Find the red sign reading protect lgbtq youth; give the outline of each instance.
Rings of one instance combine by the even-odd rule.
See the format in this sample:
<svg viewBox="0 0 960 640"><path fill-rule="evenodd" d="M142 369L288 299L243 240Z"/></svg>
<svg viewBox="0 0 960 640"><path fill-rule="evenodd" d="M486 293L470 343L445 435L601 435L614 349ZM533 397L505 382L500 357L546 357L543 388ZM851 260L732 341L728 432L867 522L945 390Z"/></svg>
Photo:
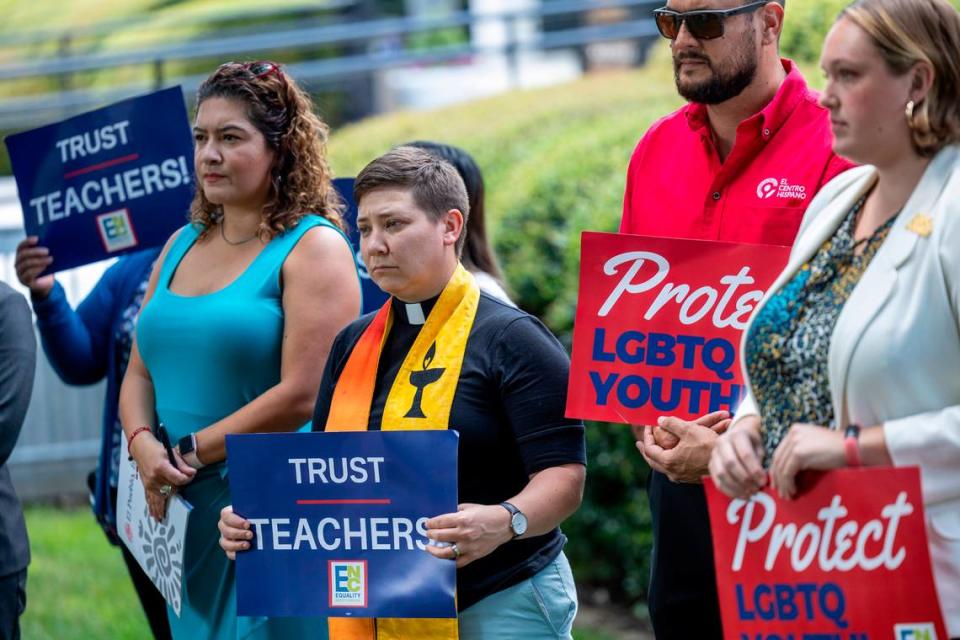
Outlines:
<svg viewBox="0 0 960 640"><path fill-rule="evenodd" d="M932 577L918 467L898 468L845 469L824 473L810 473L802 478L802 493L792 501L781 500L768 488L747 501L731 499L722 494L708 478L705 483L712 533L724 639L863 640L943 640L947 638Z"/></svg>
<svg viewBox="0 0 960 640"><path fill-rule="evenodd" d="M617 234L585 232L582 236L579 296L576 313L566 413L567 417L654 425L658 416L671 415L690 421L710 411L735 410L745 393L740 365L739 347L741 334L760 298L784 268L790 248Z"/></svg>

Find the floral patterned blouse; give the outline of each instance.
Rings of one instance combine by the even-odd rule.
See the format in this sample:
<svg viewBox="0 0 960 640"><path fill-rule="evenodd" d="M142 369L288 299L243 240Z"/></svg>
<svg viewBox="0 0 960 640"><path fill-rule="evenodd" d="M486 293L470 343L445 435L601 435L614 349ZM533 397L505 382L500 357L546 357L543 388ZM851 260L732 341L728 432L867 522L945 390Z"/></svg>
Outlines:
<svg viewBox="0 0 960 640"><path fill-rule="evenodd" d="M875 254L889 233L896 216L884 223L870 238L855 243L854 231L858 215L864 204L865 195L853 207L832 237L826 240L813 257L759 311L750 329L746 345L745 362L763 425L764 464L769 467L776 448L793 423L833 425L834 413L829 386L828 355L832 333L841 310ZM858 245L866 243L860 256L854 253Z"/></svg>

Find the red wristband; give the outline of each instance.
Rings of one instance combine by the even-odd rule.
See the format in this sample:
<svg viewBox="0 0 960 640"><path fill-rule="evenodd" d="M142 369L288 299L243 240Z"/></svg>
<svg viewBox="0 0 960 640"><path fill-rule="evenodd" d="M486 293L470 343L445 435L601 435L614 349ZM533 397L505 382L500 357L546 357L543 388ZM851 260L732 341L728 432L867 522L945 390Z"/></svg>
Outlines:
<svg viewBox="0 0 960 640"><path fill-rule="evenodd" d="M860 429L859 425L852 424L845 430L844 442L845 462L848 467L857 467L862 466L859 444L859 437Z"/></svg>
<svg viewBox="0 0 960 640"><path fill-rule="evenodd" d="M152 432L151 427L143 426L136 429L130 436L127 441L128 451L129 455L132 443L136 437L140 434L144 432Z"/></svg>

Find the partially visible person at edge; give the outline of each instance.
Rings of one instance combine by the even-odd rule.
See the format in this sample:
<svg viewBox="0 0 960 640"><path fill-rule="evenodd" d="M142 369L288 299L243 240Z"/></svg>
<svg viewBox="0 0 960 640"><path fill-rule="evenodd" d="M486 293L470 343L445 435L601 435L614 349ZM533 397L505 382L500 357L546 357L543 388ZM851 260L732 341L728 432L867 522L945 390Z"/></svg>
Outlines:
<svg viewBox="0 0 960 640"><path fill-rule="evenodd" d="M835 179L820 192L809 208L788 265L766 295L744 335L744 368L749 391L730 430L718 440L710 464L711 477L726 494L744 498L766 485L768 466L773 488L784 498L795 496L798 472L864 465L920 466L927 535L938 594L950 637L960 637L960 129L960 16L947 0L859 0L844 10L827 35L820 61L828 81L820 102L830 111L836 153L864 165Z"/></svg>
<svg viewBox="0 0 960 640"><path fill-rule="evenodd" d="M460 260L464 267L473 274L481 290L511 305L516 306L504 287L504 279L487 237L485 219L485 187L482 172L472 155L460 147L431 141L414 141L403 145L423 149L451 164L457 171L464 183L467 192L469 207L469 214L465 231L466 238Z"/></svg>
<svg viewBox="0 0 960 640"><path fill-rule="evenodd" d="M119 547L154 638L161 640L170 638L165 602L161 594L117 535L116 510L122 430L118 415L119 390L131 350L135 325L153 265L160 252L159 247L124 256L107 270L90 293L75 310L69 305L63 288L52 275L38 277L54 260L48 249L39 245L36 235L23 240L17 247L15 264L18 280L29 289L43 348L51 365L65 383L75 385L90 385L107 378L100 449L97 468L87 480L93 497L92 505L95 516L111 544Z"/></svg>
<svg viewBox="0 0 960 640"><path fill-rule="evenodd" d="M563 549L565 538L557 526L580 506L585 475L584 426L564 417L569 360L558 342L537 319L480 291L472 275L459 262L469 208L463 183L451 165L420 149L400 146L370 163L355 182L362 258L377 285L393 296L381 310L353 322L336 339L325 369L313 419L314 430L353 430L360 424L369 429L450 428L459 431L459 512L435 516L427 522L428 538L453 546L427 546L431 555L457 562L457 620L330 618L331 637L340 640L477 640L493 638L569 638L577 607L575 583ZM414 388L406 373L421 368L427 351L436 352L430 365L451 373L423 390L423 418L406 418ZM221 517L221 546L230 554L249 548L249 524L227 508ZM379 348L389 319L393 322L380 352ZM362 363L377 361L375 369Z"/></svg>
<svg viewBox="0 0 960 640"><path fill-rule="evenodd" d="M225 462L225 435L296 430L308 422L320 380L317 363L324 363L336 333L360 312L360 287L352 252L342 230L341 203L334 190L325 155L326 125L313 113L310 98L274 62L224 63L199 86L194 127L196 174L199 182L189 223L171 237L157 261L148 286L120 398L120 418L142 479L152 517L163 518L171 494L178 491L193 506L184 550L183 599L179 617L167 608L173 638L323 637L326 630L323 620L236 617L234 568L215 545L218 513L230 501ZM155 411L176 444L176 468L168 462L165 449L152 432Z"/></svg>
<svg viewBox="0 0 960 640"><path fill-rule="evenodd" d="M24 612L27 604L26 593L27 569L30 559L28 537L20 502L14 489L7 463L22 428L32 392L36 359L36 341L33 333L30 309L24 298L4 283L0 281L0 640L20 640L20 617Z"/></svg>
<svg viewBox="0 0 960 640"><path fill-rule="evenodd" d="M779 57L779 41L784 19L784 2L743 2L736 0L671 0L654 14L661 34L670 41L677 91L690 103L653 124L636 147L629 165L620 232L624 233L742 243L791 245L808 203L825 182L851 165L831 152L828 116L792 61ZM689 423L666 415L655 426L635 427L639 449L652 469L648 487L654 538L649 604L651 618L658 640L722 637L706 502L700 480L705 473L716 436L729 424L729 413L721 410Z"/></svg>

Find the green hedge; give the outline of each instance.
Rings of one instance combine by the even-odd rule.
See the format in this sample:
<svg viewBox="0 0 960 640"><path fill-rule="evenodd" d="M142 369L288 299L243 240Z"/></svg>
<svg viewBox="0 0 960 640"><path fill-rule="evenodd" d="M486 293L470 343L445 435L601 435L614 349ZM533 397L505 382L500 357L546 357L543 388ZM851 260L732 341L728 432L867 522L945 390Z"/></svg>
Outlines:
<svg viewBox="0 0 960 640"><path fill-rule="evenodd" d="M850 4L851 0L790 0L787 4L786 16L781 44L784 54L801 62L814 65L818 62L825 35L843 8ZM960 10L960 0L949 0L953 5Z"/></svg>
<svg viewBox="0 0 960 640"><path fill-rule="evenodd" d="M781 44L784 55L801 62L814 65L818 62L823 42L827 32L843 8L850 4L850 0L793 0L788 2Z"/></svg>

